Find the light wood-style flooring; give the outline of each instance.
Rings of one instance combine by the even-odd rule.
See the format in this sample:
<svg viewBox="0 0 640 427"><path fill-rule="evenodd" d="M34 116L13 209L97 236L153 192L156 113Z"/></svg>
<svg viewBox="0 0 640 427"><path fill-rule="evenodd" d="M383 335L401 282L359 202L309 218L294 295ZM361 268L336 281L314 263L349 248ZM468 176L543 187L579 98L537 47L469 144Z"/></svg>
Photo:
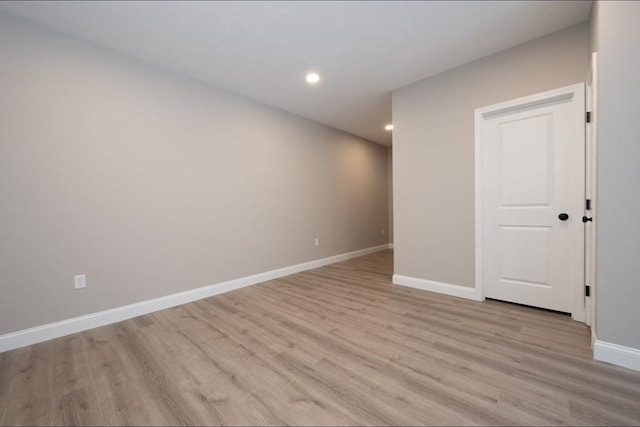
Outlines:
<svg viewBox="0 0 640 427"><path fill-rule="evenodd" d="M640 425L640 373L591 360L589 328L563 315L495 301L475 302L391 285L392 251L387 251L312 270L130 320L0 354L0 424L9 425L389 425Z"/></svg>

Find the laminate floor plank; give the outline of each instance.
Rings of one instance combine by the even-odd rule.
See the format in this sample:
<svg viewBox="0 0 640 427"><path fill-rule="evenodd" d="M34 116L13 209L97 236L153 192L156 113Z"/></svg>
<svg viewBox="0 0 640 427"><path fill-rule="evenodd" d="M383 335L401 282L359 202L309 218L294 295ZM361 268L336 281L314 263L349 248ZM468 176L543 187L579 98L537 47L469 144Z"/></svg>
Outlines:
<svg viewBox="0 0 640 427"><path fill-rule="evenodd" d="M406 332L412 332L410 331L406 328L402 329ZM313 308L309 308L309 312L313 312ZM372 319L372 322L374 322L376 321ZM397 343L394 345L396 346L399 344ZM419 330L418 333L420 332ZM378 343L380 342L379 340ZM420 342L419 345L421 344ZM263 297L264 299L264 296Z"/></svg>
<svg viewBox="0 0 640 427"><path fill-rule="evenodd" d="M434 379L439 383L444 386L454 387L459 396L463 396L471 391L470 395L472 399L479 397L487 401L496 402L499 391L497 388L493 390L493 395L488 395L487 392L491 391L492 387L488 386L486 381L474 383L475 382L466 381L464 377L469 375L469 371L463 371L463 374L457 375L454 368L444 372L439 365L446 363L444 358L450 357L450 354L443 354L441 359L436 359L430 360L434 351L421 354L419 361L429 360L430 364L422 365L427 368L419 371L415 368L410 366L408 368L416 373L420 374L429 379ZM386 358L392 358L398 354L398 348L406 348L401 339L394 341L382 336L374 336L374 338L368 342L369 345L361 348L365 353L381 355L379 353L388 347L388 354L382 354L381 357ZM353 332L343 338L354 343L359 342L353 334ZM488 421L493 424L498 423L499 420L488 418ZM347 351L340 353L343 354L355 353L353 348L351 352ZM396 365L406 366L396 359ZM348 364L348 360L340 360L341 363ZM336 329L332 329L333 334L340 332ZM419 346L424 346L424 342L418 342ZM390 343L390 346L383 345L387 342ZM534 424L541 424L539 420ZM408 349L413 352L418 350ZM373 374L370 371L368 375ZM443 377L443 372L446 377Z"/></svg>
<svg viewBox="0 0 640 427"><path fill-rule="evenodd" d="M640 425L640 373L592 360L589 328L565 315L492 300L478 302L392 285L393 251L385 251L311 270L110 325L0 354L0 425Z"/></svg>
<svg viewBox="0 0 640 427"><path fill-rule="evenodd" d="M360 353L348 358L346 352L337 350L337 346L334 339L328 336L324 339L318 340L311 329L305 329L304 325L285 322L273 315L268 315L269 319L253 318L253 309L245 313L245 318L251 318L256 326L267 328L271 327L275 330L280 330L283 328L290 328L289 334L294 337L296 344L292 341L286 354L293 357L284 359L287 363L285 365L288 369L296 375L302 375L306 378L309 374L308 370L313 370L314 360L300 360L303 359L308 359L308 351L315 355L322 355L323 359L327 357L331 357L337 360L342 364L346 364L355 361L359 367L361 360L367 363L366 356ZM380 424L384 420L374 419L369 423ZM314 382L307 382L312 386L315 384L324 384L323 380ZM340 393L338 402L346 403ZM300 369L301 366L308 366L310 369ZM455 417L456 414L452 412L448 417ZM439 412L443 412L443 408L439 408ZM300 356L302 351L305 357ZM373 374L380 373L374 370ZM295 365L298 369L291 368ZM301 362L306 364L294 363L296 362ZM352 411L354 408L346 408Z"/></svg>

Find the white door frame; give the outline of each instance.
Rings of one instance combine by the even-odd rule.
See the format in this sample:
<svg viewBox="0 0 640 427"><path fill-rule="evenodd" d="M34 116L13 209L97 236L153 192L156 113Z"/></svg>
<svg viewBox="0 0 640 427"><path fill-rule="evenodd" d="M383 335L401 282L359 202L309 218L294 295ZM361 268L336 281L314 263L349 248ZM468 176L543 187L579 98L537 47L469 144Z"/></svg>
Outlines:
<svg viewBox="0 0 640 427"><path fill-rule="evenodd" d="M483 237L482 233L483 225L482 209L483 205L483 134L483 124L486 117L490 115L516 110L567 98L572 99L574 110L574 128L575 142L573 160L574 161L573 196L571 215L575 219L572 223L573 228L575 253L573 265L574 271L573 286L573 309L571 314L573 319L581 322L585 322L584 265L584 226L580 219L584 210L585 194L585 89L584 82L573 85L475 109L475 137L474 146L475 166L474 199L475 223L475 293L484 301L483 276Z"/></svg>
<svg viewBox="0 0 640 427"><path fill-rule="evenodd" d="M597 97L598 93L597 82L597 52L593 52L587 78L586 95L586 106L591 116L591 120L586 126L586 178L585 184L586 192L585 197L591 200L591 209L585 212L586 216L594 219L586 226L590 228L589 239L585 239L585 281L590 287L590 297L586 297L587 309L586 323L591 327L592 347L595 341L596 319L596 312L595 308L596 300L596 253L597 243L596 239L597 221L597 163ZM585 237L588 231L585 227Z"/></svg>

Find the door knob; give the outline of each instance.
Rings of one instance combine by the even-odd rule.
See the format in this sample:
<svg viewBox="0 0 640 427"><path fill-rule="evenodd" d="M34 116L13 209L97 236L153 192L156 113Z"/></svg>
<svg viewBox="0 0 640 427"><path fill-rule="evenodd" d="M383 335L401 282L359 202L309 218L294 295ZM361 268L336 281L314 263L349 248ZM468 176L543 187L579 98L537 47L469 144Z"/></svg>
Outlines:
<svg viewBox="0 0 640 427"><path fill-rule="evenodd" d="M565 221L569 219L569 215L566 213L560 213L558 217L561 221Z"/></svg>
<svg viewBox="0 0 640 427"><path fill-rule="evenodd" d="M582 222L585 223L589 221L593 221L593 219L591 218L589 218L585 216L582 217Z"/></svg>

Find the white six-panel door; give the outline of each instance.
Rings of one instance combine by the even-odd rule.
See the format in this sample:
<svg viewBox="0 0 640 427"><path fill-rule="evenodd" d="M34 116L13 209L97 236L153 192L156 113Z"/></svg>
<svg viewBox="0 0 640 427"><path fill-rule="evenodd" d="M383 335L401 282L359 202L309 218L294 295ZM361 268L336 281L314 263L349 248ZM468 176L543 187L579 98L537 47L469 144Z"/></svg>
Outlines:
<svg viewBox="0 0 640 427"><path fill-rule="evenodd" d="M482 142L481 152L482 182L482 234L482 284L485 297L572 313L578 300L576 283L582 275L579 258L584 256L579 237L582 211L577 209L579 186L576 180L583 176L584 164L576 164L576 144L585 144L576 130L576 97L572 95L541 97L537 102L529 100L483 113L481 122Z"/></svg>

